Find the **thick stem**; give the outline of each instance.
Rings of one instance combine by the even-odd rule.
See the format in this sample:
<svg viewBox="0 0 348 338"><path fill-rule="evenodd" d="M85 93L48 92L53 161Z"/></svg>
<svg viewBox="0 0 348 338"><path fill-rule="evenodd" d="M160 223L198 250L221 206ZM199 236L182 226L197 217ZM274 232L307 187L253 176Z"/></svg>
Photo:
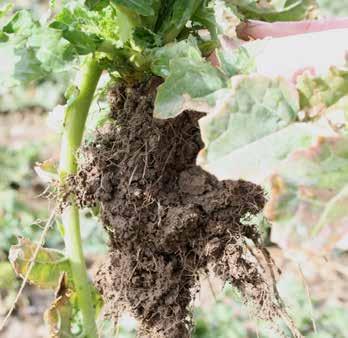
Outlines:
<svg viewBox="0 0 348 338"><path fill-rule="evenodd" d="M91 57L84 66L82 82L78 96L74 102L67 108L65 119L64 132L62 143L60 165L60 175L61 183L64 184L66 179L69 175L75 174L77 170L76 153L81 144L82 139L88 114L102 71L97 62ZM95 311L92 298L91 289L89 281L82 247L82 243L80 231L80 223L79 210L72 195L70 202L70 206L65 209L63 215L64 232L66 251L71 263L73 278L77 293L79 308L82 312L84 333L86 338L94 338L98 337L97 329L95 319Z"/></svg>
<svg viewBox="0 0 348 338"><path fill-rule="evenodd" d="M87 62L84 67L82 78L82 82L80 87L78 96L72 104L67 108L64 124L64 132L61 152L60 175L63 180L68 175L76 173L77 168L76 157L76 152L80 146L85 128L85 124L95 91L101 75L102 71L97 62L91 57Z"/></svg>

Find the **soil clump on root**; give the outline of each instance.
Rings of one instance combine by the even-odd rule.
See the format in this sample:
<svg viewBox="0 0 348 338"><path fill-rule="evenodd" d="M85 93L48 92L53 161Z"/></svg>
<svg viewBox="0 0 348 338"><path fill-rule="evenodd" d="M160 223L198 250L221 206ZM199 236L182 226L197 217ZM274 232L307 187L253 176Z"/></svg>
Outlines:
<svg viewBox="0 0 348 338"><path fill-rule="evenodd" d="M192 329L192 319L191 308L195 293L199 288L199 275L210 267L217 275L237 288L245 298L247 302L251 302L260 317L271 320L279 315L281 307L267 269L267 263L263 264L257 258L256 251L261 252L259 232L255 226L242 224L241 218L247 214L255 215L264 208L265 199L261 187L242 181L220 181L196 166L196 157L202 146L198 124L201 114L194 112L186 112L172 120L153 120L154 81L147 84L139 84L133 87L119 86L111 91L110 100L114 122L98 131L93 142L81 150L80 171L73 181L79 203L83 206L92 206L100 202L102 220L109 237L110 256L98 273L96 282L115 320L125 311L129 312L140 322L139 335L143 337L160 338L181 338L190 337ZM254 243L251 250L248 242Z"/></svg>

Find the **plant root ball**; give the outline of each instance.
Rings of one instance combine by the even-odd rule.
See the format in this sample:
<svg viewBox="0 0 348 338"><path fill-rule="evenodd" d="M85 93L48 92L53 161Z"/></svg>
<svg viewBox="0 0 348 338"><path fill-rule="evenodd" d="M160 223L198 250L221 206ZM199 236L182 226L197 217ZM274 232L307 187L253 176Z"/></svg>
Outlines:
<svg viewBox="0 0 348 338"><path fill-rule="evenodd" d="M175 119L157 120L152 118L155 82L151 80L147 83L129 87L121 85L111 91L110 100L114 122L97 131L94 141L81 149L80 171L73 180L79 203L83 206L90 206L100 202L102 220L109 237L109 257L98 273L96 283L116 321L124 310L130 312L139 322L141 336L156 338L181 338L190 337L192 329L192 316L190 306L199 287L199 274L212 266L217 275L236 286L248 300L273 313L276 302L272 297L272 288L264 279L264 269L247 249L246 238L259 245L260 236L255 226L242 224L240 220L245 214L257 214L264 206L265 200L262 188L243 181L225 181L221 182L195 165L197 154L202 147L198 123L201 114L194 112L185 112ZM269 298L266 304L264 294Z"/></svg>

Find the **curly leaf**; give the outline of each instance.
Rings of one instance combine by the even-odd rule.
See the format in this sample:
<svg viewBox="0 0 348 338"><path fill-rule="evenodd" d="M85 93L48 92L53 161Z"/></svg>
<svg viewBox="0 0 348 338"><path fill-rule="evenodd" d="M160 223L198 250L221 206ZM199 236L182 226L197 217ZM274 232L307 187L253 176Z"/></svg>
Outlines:
<svg viewBox="0 0 348 338"><path fill-rule="evenodd" d="M46 311L44 316L45 322L48 327L50 333L50 337L57 338L69 338L76 337L76 334L72 334L72 328L77 325L80 325L79 319L81 315L78 300L78 296L75 289L70 285L69 276L64 272L60 277L55 295L55 299L48 310ZM101 296L93 285L91 285L92 300L95 311L95 318L97 319L103 306L103 301Z"/></svg>
<svg viewBox="0 0 348 338"><path fill-rule="evenodd" d="M319 112L331 107L337 105L341 102L346 101L348 97L348 68L341 68L331 67L327 76L318 77L314 77L307 73L301 76L298 80L297 85L300 95L301 109L314 112ZM345 109L348 113L348 104Z"/></svg>
<svg viewBox="0 0 348 338"><path fill-rule="evenodd" d="M59 251L51 249L41 248L35 260L35 263L29 275L28 280L32 283L42 288L56 288L58 284L61 275L64 271L70 276L71 269L69 260ZM16 273L23 278L25 277L37 246L38 245L24 238L19 238L18 244L11 247L9 255L9 259Z"/></svg>
<svg viewBox="0 0 348 338"><path fill-rule="evenodd" d="M88 11L85 7L77 7L72 10L65 8L56 16L54 21L50 24L50 28L60 31L64 39L70 42L78 54L85 55L94 52L101 43L102 39L100 35L100 29L98 29L98 18L101 19L97 12Z"/></svg>
<svg viewBox="0 0 348 338"><path fill-rule="evenodd" d="M41 26L39 22L35 20L29 11L23 10L17 12L3 28L0 37L6 44L9 50L14 50L15 56L11 60L11 75L14 79L25 83L41 79L48 76L54 72L61 72L66 71L69 67L69 62L72 60L74 52L69 43L62 38L61 33L53 30L45 26Z"/></svg>
<svg viewBox="0 0 348 338"><path fill-rule="evenodd" d="M336 247L348 250L348 137L334 137L332 138L320 138L316 144L304 150L299 150L293 153L278 169L271 180L271 192L270 199L265 209L266 215L273 222L272 231L272 240L286 250L296 250L301 249L308 253L325 255Z"/></svg>
<svg viewBox="0 0 348 338"><path fill-rule="evenodd" d="M50 337L55 338L71 338L74 336L71 331L71 327L73 322L74 307L73 300L76 296L73 290L70 289L68 285L68 280L66 274L62 274L59 283L56 293L54 301L50 307L45 313L44 318L49 330Z"/></svg>

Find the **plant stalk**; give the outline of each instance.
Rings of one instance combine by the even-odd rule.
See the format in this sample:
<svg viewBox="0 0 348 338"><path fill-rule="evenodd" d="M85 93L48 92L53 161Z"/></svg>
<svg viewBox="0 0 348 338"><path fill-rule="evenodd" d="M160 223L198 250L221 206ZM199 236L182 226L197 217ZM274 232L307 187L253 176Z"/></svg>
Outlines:
<svg viewBox="0 0 348 338"><path fill-rule="evenodd" d="M102 72L101 68L92 56L87 61L83 69L82 81L77 98L69 105L65 114L65 122L61 150L60 166L59 171L61 184L64 185L68 176L77 173L77 168L76 153L80 146L82 139L89 110ZM76 204L74 196L71 196L69 201L70 205L63 211L64 238L67 254L71 264L73 279L77 294L79 308L82 314L83 322L84 336L88 338L98 338L98 333L95 318L95 310L93 304L93 300L84 257L80 229L80 222L79 209Z"/></svg>

